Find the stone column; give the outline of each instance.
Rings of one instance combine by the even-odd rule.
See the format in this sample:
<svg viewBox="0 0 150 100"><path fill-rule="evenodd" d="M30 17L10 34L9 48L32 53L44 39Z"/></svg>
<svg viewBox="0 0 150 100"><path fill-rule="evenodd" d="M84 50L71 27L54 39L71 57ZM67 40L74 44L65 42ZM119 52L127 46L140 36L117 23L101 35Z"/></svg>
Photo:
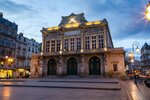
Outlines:
<svg viewBox="0 0 150 100"><path fill-rule="evenodd" d="M68 38L68 50L70 51L71 50L70 45L70 38Z"/></svg>
<svg viewBox="0 0 150 100"><path fill-rule="evenodd" d="M39 71L39 77L42 77L43 75L43 56L40 57L40 58Z"/></svg>
<svg viewBox="0 0 150 100"><path fill-rule="evenodd" d="M93 37L89 36L90 44L90 49L92 49L92 38Z"/></svg>
<svg viewBox="0 0 150 100"><path fill-rule="evenodd" d="M84 63L85 65L84 59L84 55L81 55L80 60L80 76L84 76L85 74L85 66Z"/></svg>
<svg viewBox="0 0 150 100"><path fill-rule="evenodd" d="M55 41L55 52L57 52L57 39L53 40Z"/></svg>
<svg viewBox="0 0 150 100"><path fill-rule="evenodd" d="M78 50L77 49L77 38L74 38L74 51Z"/></svg>
<svg viewBox="0 0 150 100"><path fill-rule="evenodd" d="M84 33L82 29L81 34L81 49L83 52L85 48L84 45Z"/></svg>
<svg viewBox="0 0 150 100"><path fill-rule="evenodd" d="M61 32L61 40L60 51L64 51L64 34L65 33Z"/></svg>
<svg viewBox="0 0 150 100"><path fill-rule="evenodd" d="M105 75L105 66L106 68L105 64L106 58L105 59L105 54L104 54L100 56L101 60L101 64L102 68L101 66L101 72L104 77Z"/></svg>
<svg viewBox="0 0 150 100"><path fill-rule="evenodd" d="M100 48L99 47L99 36L96 36L96 49Z"/></svg>
<svg viewBox="0 0 150 100"><path fill-rule="evenodd" d="M43 58L43 65L42 72L42 76L47 76L47 68L48 58Z"/></svg>
<svg viewBox="0 0 150 100"><path fill-rule="evenodd" d="M63 56L59 57L58 62L58 75L61 76L62 76L63 70L63 64L62 57Z"/></svg>
<svg viewBox="0 0 150 100"><path fill-rule="evenodd" d="M49 48L50 54L51 52L51 40L50 42L49 46L50 44Z"/></svg>
<svg viewBox="0 0 150 100"><path fill-rule="evenodd" d="M106 26L103 26L104 34L104 47L107 47L107 30Z"/></svg>
<svg viewBox="0 0 150 100"><path fill-rule="evenodd" d="M107 71L108 73L108 69L109 71L107 60L108 62L107 58L108 56L106 52L104 54L104 69L105 67L104 72L105 76Z"/></svg>

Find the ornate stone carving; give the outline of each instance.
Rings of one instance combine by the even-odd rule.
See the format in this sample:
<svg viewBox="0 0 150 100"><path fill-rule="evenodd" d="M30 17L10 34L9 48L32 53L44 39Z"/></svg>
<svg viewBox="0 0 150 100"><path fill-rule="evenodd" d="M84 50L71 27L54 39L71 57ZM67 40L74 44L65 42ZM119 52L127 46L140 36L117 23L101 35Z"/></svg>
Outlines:
<svg viewBox="0 0 150 100"><path fill-rule="evenodd" d="M71 15L67 16L62 16L62 19L60 24L58 25L61 26L67 24L76 22L79 23L83 23L87 22L87 21L84 16L84 13L78 14L76 14L72 13Z"/></svg>

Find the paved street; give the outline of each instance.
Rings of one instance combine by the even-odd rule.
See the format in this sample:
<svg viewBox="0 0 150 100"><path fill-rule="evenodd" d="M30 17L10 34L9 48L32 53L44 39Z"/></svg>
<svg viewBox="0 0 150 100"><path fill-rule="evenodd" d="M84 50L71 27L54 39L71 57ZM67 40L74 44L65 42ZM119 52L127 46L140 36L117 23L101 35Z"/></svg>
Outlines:
<svg viewBox="0 0 150 100"><path fill-rule="evenodd" d="M83 78L75 79L74 78L70 79L63 79L59 78L61 79L39 79L19 80L0 80L0 86L1 84L0 91L0 100L150 100L150 89L147 88L141 84L136 85L131 81L120 81L116 79L99 79L101 78L93 79L88 79Z"/></svg>

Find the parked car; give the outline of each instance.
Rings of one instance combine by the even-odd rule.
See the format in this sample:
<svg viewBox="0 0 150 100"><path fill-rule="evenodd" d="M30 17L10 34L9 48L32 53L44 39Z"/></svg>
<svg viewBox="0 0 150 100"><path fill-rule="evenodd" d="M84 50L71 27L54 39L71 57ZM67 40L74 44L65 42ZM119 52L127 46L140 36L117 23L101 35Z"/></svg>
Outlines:
<svg viewBox="0 0 150 100"><path fill-rule="evenodd" d="M140 79L140 76L139 75L135 75L134 78L139 79Z"/></svg>
<svg viewBox="0 0 150 100"><path fill-rule="evenodd" d="M145 80L144 81L144 85L149 88L150 88L150 78L149 78Z"/></svg>

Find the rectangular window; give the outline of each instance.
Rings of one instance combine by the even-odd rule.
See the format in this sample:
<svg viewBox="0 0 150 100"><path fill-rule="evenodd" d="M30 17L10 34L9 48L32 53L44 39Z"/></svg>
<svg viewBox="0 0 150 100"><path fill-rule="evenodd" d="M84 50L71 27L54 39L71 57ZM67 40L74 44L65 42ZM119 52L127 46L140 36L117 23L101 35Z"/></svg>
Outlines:
<svg viewBox="0 0 150 100"><path fill-rule="evenodd" d="M92 49L96 49L96 36L92 36Z"/></svg>
<svg viewBox="0 0 150 100"><path fill-rule="evenodd" d="M81 38L77 38L77 50L80 50L81 48Z"/></svg>
<svg viewBox="0 0 150 100"><path fill-rule="evenodd" d="M30 51L30 46L28 49L29 53Z"/></svg>
<svg viewBox="0 0 150 100"><path fill-rule="evenodd" d="M68 50L68 39L65 39L64 44L64 48L67 52Z"/></svg>
<svg viewBox="0 0 150 100"><path fill-rule="evenodd" d="M104 46L104 44L103 39L104 41L103 35L99 35L101 36L98 36L98 43L99 41L98 45L99 43L99 48L103 48Z"/></svg>
<svg viewBox="0 0 150 100"><path fill-rule="evenodd" d="M74 38L70 39L70 47L71 51L74 51Z"/></svg>
<svg viewBox="0 0 150 100"><path fill-rule="evenodd" d="M55 40L52 40L51 43L51 52L55 52Z"/></svg>
<svg viewBox="0 0 150 100"><path fill-rule="evenodd" d="M117 64L113 64L113 69L114 71L118 71Z"/></svg>
<svg viewBox="0 0 150 100"><path fill-rule="evenodd" d="M46 41L46 52L49 52L50 41ZM34 52L33 49L32 52Z"/></svg>
<svg viewBox="0 0 150 100"><path fill-rule="evenodd" d="M60 42L62 41L58 40L57 41L57 51L60 51Z"/></svg>
<svg viewBox="0 0 150 100"><path fill-rule="evenodd" d="M32 53L34 53L34 48L32 48ZM47 51L48 53L49 51ZM48 49L49 50L49 49Z"/></svg>
<svg viewBox="0 0 150 100"><path fill-rule="evenodd" d="M90 37L85 37L85 48L86 50L90 49Z"/></svg>

